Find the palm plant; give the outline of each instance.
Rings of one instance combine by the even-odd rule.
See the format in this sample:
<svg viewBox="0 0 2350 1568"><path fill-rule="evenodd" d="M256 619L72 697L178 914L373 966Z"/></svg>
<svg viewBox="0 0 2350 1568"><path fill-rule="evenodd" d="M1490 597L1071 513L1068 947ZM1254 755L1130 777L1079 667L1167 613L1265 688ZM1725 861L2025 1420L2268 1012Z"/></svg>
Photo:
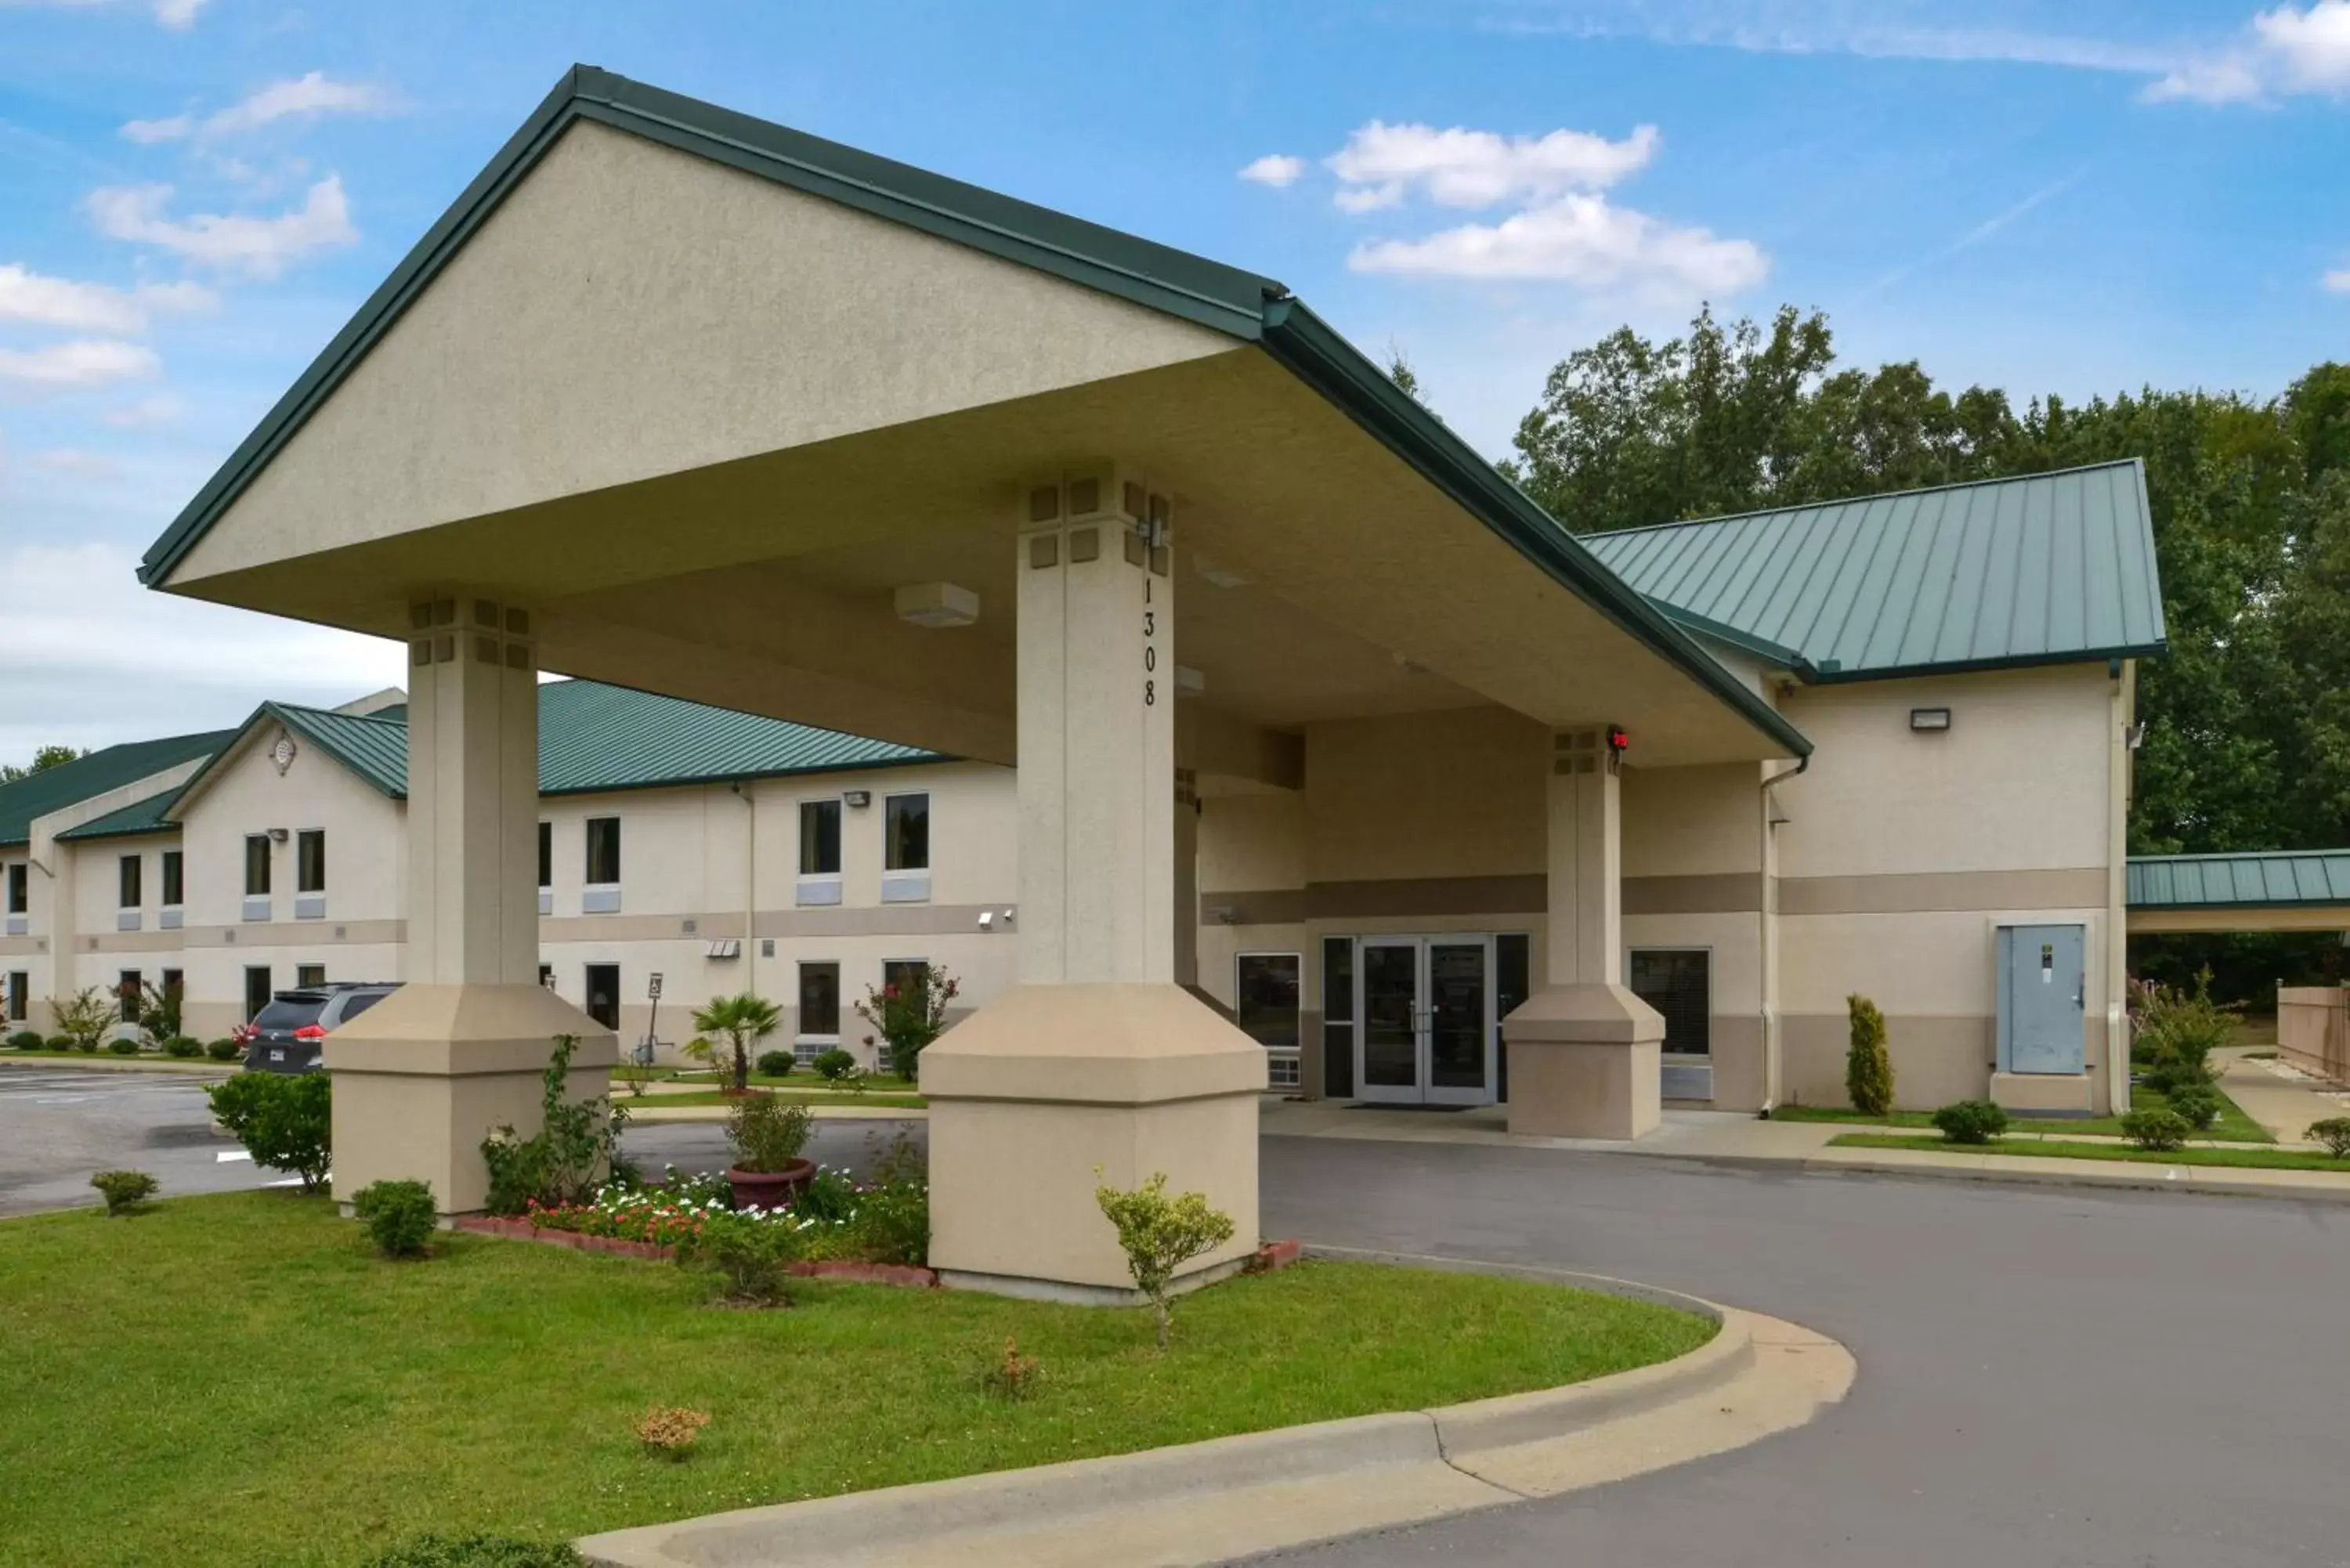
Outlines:
<svg viewBox="0 0 2350 1568"><path fill-rule="evenodd" d="M778 1005L749 992L736 995L717 995L693 1014L693 1023L700 1036L685 1047L688 1054L707 1061L714 1055L717 1036L723 1036L731 1050L733 1087L737 1093L747 1092L751 1055L755 1044L775 1033L782 1019Z"/></svg>

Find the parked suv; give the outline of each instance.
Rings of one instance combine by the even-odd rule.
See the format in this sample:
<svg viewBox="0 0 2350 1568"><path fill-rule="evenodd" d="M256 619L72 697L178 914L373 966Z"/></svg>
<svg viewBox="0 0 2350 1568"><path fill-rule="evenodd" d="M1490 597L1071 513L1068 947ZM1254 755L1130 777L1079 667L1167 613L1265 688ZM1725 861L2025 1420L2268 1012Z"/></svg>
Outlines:
<svg viewBox="0 0 2350 1568"><path fill-rule="evenodd" d="M322 1066L322 1044L328 1032L368 1010L396 990L399 982L336 982L278 992L251 1023L242 1026L233 1036L246 1047L244 1065L247 1070L297 1074Z"/></svg>

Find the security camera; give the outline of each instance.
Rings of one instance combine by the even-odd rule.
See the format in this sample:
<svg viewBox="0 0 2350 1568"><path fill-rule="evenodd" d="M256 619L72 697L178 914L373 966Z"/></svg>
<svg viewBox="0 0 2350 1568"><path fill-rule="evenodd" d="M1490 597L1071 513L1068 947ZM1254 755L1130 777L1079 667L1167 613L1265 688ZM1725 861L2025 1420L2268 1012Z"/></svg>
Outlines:
<svg viewBox="0 0 2350 1568"><path fill-rule="evenodd" d="M993 911L982 911L978 917L978 926L983 930L987 930L993 928L994 918Z"/></svg>

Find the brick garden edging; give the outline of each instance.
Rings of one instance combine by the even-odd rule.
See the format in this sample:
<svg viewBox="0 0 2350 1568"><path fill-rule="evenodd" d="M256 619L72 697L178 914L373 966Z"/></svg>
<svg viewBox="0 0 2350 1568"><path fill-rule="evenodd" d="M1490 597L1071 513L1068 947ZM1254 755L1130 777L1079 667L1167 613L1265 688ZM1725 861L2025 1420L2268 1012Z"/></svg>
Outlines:
<svg viewBox="0 0 2350 1568"><path fill-rule="evenodd" d="M578 1251L651 1260L670 1260L675 1257L675 1247L536 1226L528 1219L490 1216L461 1216L451 1221L454 1231L499 1238L534 1241ZM939 1288L937 1271L921 1266L829 1260L795 1262L785 1267L792 1275L915 1288ZM1299 1261L1303 1244L1294 1239L1266 1242L1249 1257L1243 1272L1253 1274L1276 1271Z"/></svg>

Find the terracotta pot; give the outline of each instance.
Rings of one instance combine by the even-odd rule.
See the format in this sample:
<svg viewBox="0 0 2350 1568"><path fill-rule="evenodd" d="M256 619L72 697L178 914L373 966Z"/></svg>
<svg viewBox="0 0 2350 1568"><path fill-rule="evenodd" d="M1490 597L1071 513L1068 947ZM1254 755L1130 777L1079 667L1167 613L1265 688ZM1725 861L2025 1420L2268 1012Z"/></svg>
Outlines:
<svg viewBox="0 0 2350 1568"><path fill-rule="evenodd" d="M731 1168L725 1173L730 1185L733 1206L739 1210L754 1207L764 1210L785 1206L814 1176L816 1165L808 1158L795 1158L782 1172L754 1172Z"/></svg>

